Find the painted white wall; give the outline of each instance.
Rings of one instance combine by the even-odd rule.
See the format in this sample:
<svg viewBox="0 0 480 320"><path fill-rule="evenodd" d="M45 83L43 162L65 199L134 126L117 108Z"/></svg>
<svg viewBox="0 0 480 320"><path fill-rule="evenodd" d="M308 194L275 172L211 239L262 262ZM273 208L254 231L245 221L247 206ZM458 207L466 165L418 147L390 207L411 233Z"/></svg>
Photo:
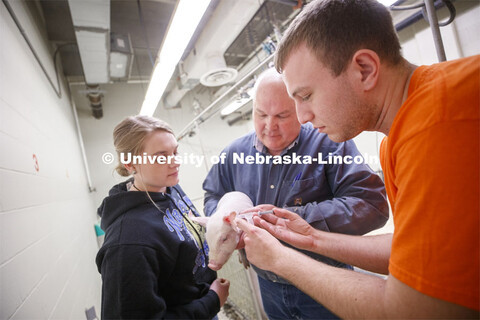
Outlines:
<svg viewBox="0 0 480 320"><path fill-rule="evenodd" d="M80 112L80 120L95 192L89 194L72 112L67 96L58 99L3 4L0 4L0 39L2 44L0 50L0 168L0 319L45 318L84 319L84 309L95 305L98 315L100 310L100 278L94 263L97 246L93 226L96 209L112 185L125 179L113 173L114 165L104 165L100 157L106 152L114 153L112 135L113 127L125 117L138 112L145 93L145 85L132 84L117 86L106 85L101 88L112 93L104 103L104 119L94 120L87 111ZM448 59L480 53L480 39L476 33L480 28L480 5L471 1L456 1L458 16L453 25L442 29ZM180 153L193 153L210 159L234 139L254 129L250 121L230 126L217 115L199 126L196 135L180 141ZM419 22L399 33L405 57L415 63L426 64L437 62L430 31L424 22ZM37 24L23 1L11 1L23 21L32 22L24 25L50 75L54 75L51 54L44 36L44 30L37 29ZM170 123L177 134L194 116L192 102L195 97L205 108L211 98L209 90L196 96L186 95L180 109L160 110L154 115ZM203 206L203 193L201 185L210 165L204 161L201 166L183 165L180 172L181 184L200 211ZM377 154L382 134L364 133L354 140L362 153ZM76 101L87 103L83 86L72 86ZM34 168L33 153L38 157L39 171ZM380 167L372 164L374 171Z"/></svg>
<svg viewBox="0 0 480 320"><path fill-rule="evenodd" d="M443 42L447 60L452 60L464 57L475 55L480 53L480 38L477 33L480 27L480 2L476 1L455 1L454 4L457 11L457 15L454 21L450 24L444 27L440 27ZM399 38L401 42L404 57L411 62L418 65L427 65L439 62L438 61L431 30L427 22L423 19L399 32ZM440 20L444 20L446 16L446 9L442 9L438 15Z"/></svg>
<svg viewBox="0 0 480 320"><path fill-rule="evenodd" d="M204 160L200 168L190 164L181 167L180 176L180 182L182 187L194 203L195 207L201 212L203 212L203 202L204 192L202 188L202 184L209 170L212 166L212 157L218 157L222 150L235 139L253 130L253 125L251 121L240 121L230 127L226 120L221 119L219 112L197 127L195 136L187 137L181 140L180 144L181 148L181 153L186 153L204 156ZM198 99L201 103L203 108L207 107L207 100L205 96L194 96L188 93L182 101L182 110L192 110L191 106L194 98ZM188 120L192 118L192 113L190 112ZM163 110L159 110L159 115L163 114ZM170 113L170 116L176 116L175 113ZM181 129L187 124L183 123ZM179 110L179 116L181 115Z"/></svg>
<svg viewBox="0 0 480 320"><path fill-rule="evenodd" d="M113 185L127 179L118 175L115 171L118 159L114 163L106 165L102 161L102 155L107 152L114 154L117 159L113 143L113 131L115 126L126 117L133 115L139 111L144 98L146 86L145 84L122 84L110 85L106 84L100 88L109 94L109 99L105 99L103 103L104 117L99 120L94 119L88 110L88 102L85 96L85 85L72 85L72 92L79 109L79 119L83 137L93 185L97 191L93 193L95 205L99 206ZM199 211L203 211L203 192L201 185L211 165L210 158L220 152L231 140L244 134L253 128L250 122L244 122L230 126L217 115L199 127L194 137L182 139L179 143L179 155L190 155L205 156L199 167L189 162L180 166L180 184L187 194L192 200ZM184 97L181 108L169 109L159 108L154 115L170 124L175 133L179 133L194 116L192 104L194 98L200 102L201 106L205 108L212 97L210 89L194 96L189 93Z"/></svg>
<svg viewBox="0 0 480 320"><path fill-rule="evenodd" d="M62 99L58 98L7 11L3 2L0 7L0 146L2 151L0 155L0 319L85 319L85 309L95 306L98 313L100 305L100 278L94 263L97 246L94 229L95 213L92 199L88 189L72 110L64 86ZM10 1L50 75L54 76L52 54L44 37L44 30L37 29L36 19L23 1ZM35 170L33 155L37 157L39 171Z"/></svg>
<svg viewBox="0 0 480 320"><path fill-rule="evenodd" d="M72 85L72 94L79 110L79 120L86 151L93 186L97 190L92 194L96 209L108 194L111 187L117 183L124 181L126 178L119 176L115 171L117 158L113 144L113 131L116 125L128 116L136 115L140 110L145 94L144 88L146 84L128 84L124 83L114 85L110 84L102 85L101 90L108 94L108 99L103 100L103 118L98 120L92 117L88 100L86 96L86 90L85 85ZM115 162L111 164L106 164L102 162L102 155L108 152L115 155Z"/></svg>

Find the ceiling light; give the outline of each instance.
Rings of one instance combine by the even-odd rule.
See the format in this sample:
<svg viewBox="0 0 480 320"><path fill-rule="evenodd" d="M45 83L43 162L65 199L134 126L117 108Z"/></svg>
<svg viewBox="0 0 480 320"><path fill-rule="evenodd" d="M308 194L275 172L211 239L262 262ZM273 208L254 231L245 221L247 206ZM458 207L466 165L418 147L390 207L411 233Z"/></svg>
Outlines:
<svg viewBox="0 0 480 320"><path fill-rule="evenodd" d="M252 100L254 92L254 88L250 86L250 88L241 94L238 95L225 107L220 112L222 116L226 116L236 111L241 108Z"/></svg>
<svg viewBox="0 0 480 320"><path fill-rule="evenodd" d="M175 68L184 52L196 28L207 8L211 0L180 0L178 5L175 11L174 16L168 31L167 35L159 53L144 101L141 109L140 114L152 116L174 72Z"/></svg>
<svg viewBox="0 0 480 320"><path fill-rule="evenodd" d="M221 114L222 116L226 116L234 112L239 109L252 100L249 96L248 98L240 98L232 100L226 107L221 110Z"/></svg>
<svg viewBox="0 0 480 320"><path fill-rule="evenodd" d="M385 6L388 7L395 3L396 2L398 1L396 0L378 0L378 2L379 2Z"/></svg>
<svg viewBox="0 0 480 320"><path fill-rule="evenodd" d="M133 51L129 35L120 35L115 33L111 33L110 42L110 78L114 80L128 80L130 73L132 65L133 55Z"/></svg>

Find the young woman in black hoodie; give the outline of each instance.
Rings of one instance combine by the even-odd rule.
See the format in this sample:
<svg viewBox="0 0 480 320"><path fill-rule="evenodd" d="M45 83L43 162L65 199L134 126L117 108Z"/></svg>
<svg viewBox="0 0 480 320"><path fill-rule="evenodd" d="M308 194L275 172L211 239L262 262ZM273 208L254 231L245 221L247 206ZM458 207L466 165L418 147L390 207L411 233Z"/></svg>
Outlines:
<svg viewBox="0 0 480 320"><path fill-rule="evenodd" d="M114 130L114 143L119 159L131 160L128 164L118 164L116 171L123 176L134 177L113 187L98 210L98 214L102 217L102 229L106 232L104 244L97 254L96 262L103 281L102 294L102 319L120 319L124 318L147 319L211 319L216 315L228 297L229 282L224 279L216 279L216 273L208 268L208 247L204 238L204 230L188 218L188 213L198 214L192 203L179 186L178 170L180 166L171 159L176 154L178 144L168 124L152 117L137 116L124 119ZM132 163L134 155L139 155L149 163ZM153 164L148 162L154 159Z"/></svg>

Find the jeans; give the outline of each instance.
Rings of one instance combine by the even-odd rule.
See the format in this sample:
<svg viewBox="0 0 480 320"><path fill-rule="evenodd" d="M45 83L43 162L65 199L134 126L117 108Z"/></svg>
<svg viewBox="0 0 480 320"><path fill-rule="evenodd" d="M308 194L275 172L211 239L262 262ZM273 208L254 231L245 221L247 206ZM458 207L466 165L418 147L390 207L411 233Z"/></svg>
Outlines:
<svg viewBox="0 0 480 320"><path fill-rule="evenodd" d="M264 309L270 320L303 319L340 319L323 306L318 303L309 296L298 289L294 285L280 283L271 281L258 277L260 288Z"/></svg>

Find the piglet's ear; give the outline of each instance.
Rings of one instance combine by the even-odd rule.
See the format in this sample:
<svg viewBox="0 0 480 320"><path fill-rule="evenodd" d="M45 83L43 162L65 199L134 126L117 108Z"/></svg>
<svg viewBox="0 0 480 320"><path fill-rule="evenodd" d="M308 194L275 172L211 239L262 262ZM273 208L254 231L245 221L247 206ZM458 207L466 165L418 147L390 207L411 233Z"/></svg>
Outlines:
<svg viewBox="0 0 480 320"><path fill-rule="evenodd" d="M223 222L230 224L235 220L236 216L236 212L234 211L232 211L228 216L224 216L223 220L225 221Z"/></svg>
<svg viewBox="0 0 480 320"><path fill-rule="evenodd" d="M233 212L230 213L229 216L225 216L224 219L225 222L230 224L234 231L238 233L240 232L240 230L237 225L235 221L236 217L237 217L237 213L233 211Z"/></svg>
<svg viewBox="0 0 480 320"><path fill-rule="evenodd" d="M194 216L190 217L191 220L201 225L201 226L206 227L206 225L209 219L209 217L199 217Z"/></svg>

